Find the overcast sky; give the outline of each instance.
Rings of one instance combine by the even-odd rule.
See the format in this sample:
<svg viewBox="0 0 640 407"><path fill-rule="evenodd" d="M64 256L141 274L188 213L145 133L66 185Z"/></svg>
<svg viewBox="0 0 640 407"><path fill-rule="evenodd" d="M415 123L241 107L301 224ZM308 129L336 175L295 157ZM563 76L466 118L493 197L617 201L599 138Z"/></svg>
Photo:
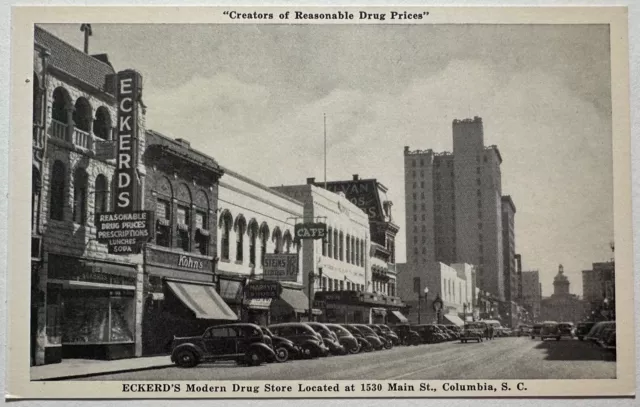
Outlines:
<svg viewBox="0 0 640 407"><path fill-rule="evenodd" d="M501 167L503 195L511 195L516 206L516 251L522 254L524 270L539 269L544 296L551 294L553 279L561 262L570 281L572 293L582 294L581 270L590 269L592 262L609 260L613 225L609 27L600 25L442 25L438 26L344 25L192 25L163 25L93 25L90 53L107 53L116 70L134 68L144 76L144 101L147 106L147 127L172 137L190 139L192 146L215 157L221 164L268 185L303 183L308 176L323 180L323 113L327 114L328 180L350 179L352 174L377 179L389 188L389 197L394 203L394 220L401 226L396 247L398 262L405 260L403 147L452 151L451 120L481 115L484 123L485 145L497 144L504 160ZM81 49L84 39L78 25L42 25L47 29Z"/></svg>

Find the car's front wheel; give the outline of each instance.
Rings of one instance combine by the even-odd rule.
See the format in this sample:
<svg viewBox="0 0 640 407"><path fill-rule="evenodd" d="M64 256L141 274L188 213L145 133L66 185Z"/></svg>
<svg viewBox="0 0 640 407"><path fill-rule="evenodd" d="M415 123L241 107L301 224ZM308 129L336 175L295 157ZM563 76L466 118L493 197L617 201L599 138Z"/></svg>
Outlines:
<svg viewBox="0 0 640 407"><path fill-rule="evenodd" d="M279 347L275 349L275 358L277 362L282 363L288 361L289 357L289 352L287 348L283 347Z"/></svg>
<svg viewBox="0 0 640 407"><path fill-rule="evenodd" d="M189 349L184 349L179 351L178 351L175 357L176 364L180 367L187 368L196 366L198 364L198 360L195 352Z"/></svg>
<svg viewBox="0 0 640 407"><path fill-rule="evenodd" d="M247 353L247 360L249 365L253 366L257 366L261 365L264 360L264 358L261 352L257 350L252 350Z"/></svg>
<svg viewBox="0 0 640 407"><path fill-rule="evenodd" d="M360 352L361 348L359 344L355 344L357 345L351 346L348 350L348 352L351 354L356 354Z"/></svg>

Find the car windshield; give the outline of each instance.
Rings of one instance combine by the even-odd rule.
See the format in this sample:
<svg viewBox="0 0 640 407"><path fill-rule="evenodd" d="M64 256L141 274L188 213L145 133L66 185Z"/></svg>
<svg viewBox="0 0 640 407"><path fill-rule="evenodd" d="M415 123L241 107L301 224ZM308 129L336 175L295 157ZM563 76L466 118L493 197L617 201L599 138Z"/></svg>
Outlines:
<svg viewBox="0 0 640 407"><path fill-rule="evenodd" d="M359 329L354 326L349 325L345 325L344 328L351 332L351 333L358 334L362 335L362 333Z"/></svg>
<svg viewBox="0 0 640 407"><path fill-rule="evenodd" d="M379 328L384 332L390 332L391 330L388 326L384 325L378 325Z"/></svg>
<svg viewBox="0 0 640 407"><path fill-rule="evenodd" d="M265 334L270 336L274 336L274 334L266 327L262 326L261 328L264 333Z"/></svg>

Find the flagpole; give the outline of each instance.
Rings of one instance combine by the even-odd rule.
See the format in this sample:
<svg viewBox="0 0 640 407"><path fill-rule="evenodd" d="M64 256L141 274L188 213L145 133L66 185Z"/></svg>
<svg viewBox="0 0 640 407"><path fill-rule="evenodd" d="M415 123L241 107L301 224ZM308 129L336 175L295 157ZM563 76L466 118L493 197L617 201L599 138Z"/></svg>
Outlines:
<svg viewBox="0 0 640 407"><path fill-rule="evenodd" d="M324 125L324 185L325 191L327 188L327 146L326 125L326 115L327 114L323 113Z"/></svg>

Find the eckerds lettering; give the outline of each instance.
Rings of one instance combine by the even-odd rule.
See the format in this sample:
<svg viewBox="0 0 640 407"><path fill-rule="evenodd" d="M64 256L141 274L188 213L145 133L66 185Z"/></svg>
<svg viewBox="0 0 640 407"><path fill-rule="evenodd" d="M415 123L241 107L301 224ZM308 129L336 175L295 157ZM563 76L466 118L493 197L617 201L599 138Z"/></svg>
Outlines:
<svg viewBox="0 0 640 407"><path fill-rule="evenodd" d="M128 70L119 72L117 76L117 102L118 110L117 143L116 187L115 200L115 211L119 213L132 212L135 208L134 196L135 188L134 182L136 166L138 129L137 120L137 101L139 97L141 78L137 72Z"/></svg>

